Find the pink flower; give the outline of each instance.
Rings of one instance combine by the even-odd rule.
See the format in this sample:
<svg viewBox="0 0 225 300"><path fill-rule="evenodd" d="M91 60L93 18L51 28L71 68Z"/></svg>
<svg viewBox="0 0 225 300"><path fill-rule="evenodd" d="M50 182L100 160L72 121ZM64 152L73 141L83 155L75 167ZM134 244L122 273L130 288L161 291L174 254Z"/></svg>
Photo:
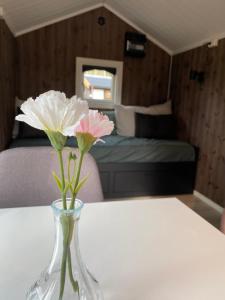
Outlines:
<svg viewBox="0 0 225 300"><path fill-rule="evenodd" d="M77 133L88 133L98 141L100 138L106 135L110 135L114 127L114 126L113 122L109 120L108 116L104 115L96 110L89 110L89 111L88 115L84 116L80 121L78 124L75 129L75 135L77 135Z"/></svg>

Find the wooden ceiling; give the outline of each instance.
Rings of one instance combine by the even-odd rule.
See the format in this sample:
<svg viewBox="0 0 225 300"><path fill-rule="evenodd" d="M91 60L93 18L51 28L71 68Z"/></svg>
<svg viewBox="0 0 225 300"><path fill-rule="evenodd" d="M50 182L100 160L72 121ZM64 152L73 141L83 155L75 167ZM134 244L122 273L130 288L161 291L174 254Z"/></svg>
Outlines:
<svg viewBox="0 0 225 300"><path fill-rule="evenodd" d="M224 19L225 4L225 0L141 0L107 0L103 1L95 0L0 0L0 6L3 7L5 19L14 34L18 35L53 22L66 18L103 5L149 35L147 36L170 53L178 53L205 43L217 38L225 37L225 17Z"/></svg>

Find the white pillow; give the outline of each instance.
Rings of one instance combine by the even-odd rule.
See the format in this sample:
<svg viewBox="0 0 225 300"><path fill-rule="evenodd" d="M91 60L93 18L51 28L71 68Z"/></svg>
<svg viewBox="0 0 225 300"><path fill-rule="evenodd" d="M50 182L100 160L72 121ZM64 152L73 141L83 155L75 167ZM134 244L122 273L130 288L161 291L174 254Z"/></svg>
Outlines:
<svg viewBox="0 0 225 300"><path fill-rule="evenodd" d="M146 114L148 114L148 107L134 106L130 106L116 105L115 107L116 125L117 129L117 133L118 135L134 137L135 135L135 112Z"/></svg>
<svg viewBox="0 0 225 300"><path fill-rule="evenodd" d="M154 105L148 107L138 106L131 106L115 105L115 112L116 120L117 134L120 135L124 136L133 137L135 136L135 113L139 113L153 115L167 115L172 114L171 101L166 102L162 104Z"/></svg>
<svg viewBox="0 0 225 300"><path fill-rule="evenodd" d="M154 115L168 115L172 114L172 105L171 100L168 101L162 104L153 105L148 107L148 110L147 114Z"/></svg>
<svg viewBox="0 0 225 300"><path fill-rule="evenodd" d="M12 138L14 139L18 137L19 131L19 122L15 120L14 121L14 125L12 133ZM21 106L24 101L19 99L17 96L15 99L15 117L17 114L17 108Z"/></svg>

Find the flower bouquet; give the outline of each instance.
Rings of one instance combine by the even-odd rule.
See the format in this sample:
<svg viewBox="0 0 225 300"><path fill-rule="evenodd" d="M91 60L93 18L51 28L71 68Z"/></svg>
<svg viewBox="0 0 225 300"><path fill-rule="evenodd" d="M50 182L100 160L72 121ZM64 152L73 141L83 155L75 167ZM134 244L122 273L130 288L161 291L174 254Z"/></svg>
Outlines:
<svg viewBox="0 0 225 300"><path fill-rule="evenodd" d="M102 141L101 137L108 135L112 132L114 125L107 117L96 110L89 110L87 102L74 96L68 100L63 92L50 91L40 95L35 100L30 98L22 104L21 109L23 113L17 116L16 120L24 122L37 129L44 131L49 139L58 156L60 171L59 175L53 172L53 176L61 194L61 199L57 200L52 203L56 229L55 247L51 261L49 265L27 293L27 299L31 300L68 300L72 299L76 300L80 299L85 300L98 300L103 298L97 282L87 269L82 261L79 248L78 235L78 222L83 204L84 203L76 198L79 191L88 179L88 177L80 178L82 163L85 155L96 142ZM79 152L77 156L74 151L69 152L67 164L68 166L64 166L62 153L67 141L67 136L73 136L77 141ZM65 172L65 167L67 167L67 172Z"/></svg>

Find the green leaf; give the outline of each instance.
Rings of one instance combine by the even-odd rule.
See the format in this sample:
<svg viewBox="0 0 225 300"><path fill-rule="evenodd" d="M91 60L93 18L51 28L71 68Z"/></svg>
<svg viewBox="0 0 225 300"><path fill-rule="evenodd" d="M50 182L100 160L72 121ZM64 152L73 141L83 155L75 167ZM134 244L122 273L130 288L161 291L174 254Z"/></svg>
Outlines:
<svg viewBox="0 0 225 300"><path fill-rule="evenodd" d="M71 182L69 188L70 188L71 196L73 193L73 189L72 184Z"/></svg>
<svg viewBox="0 0 225 300"><path fill-rule="evenodd" d="M52 174L60 191L62 191L62 184L60 179L56 174L55 172L52 172Z"/></svg>
<svg viewBox="0 0 225 300"><path fill-rule="evenodd" d="M71 190L71 183L67 181L64 191L65 194L67 194L69 187Z"/></svg>
<svg viewBox="0 0 225 300"><path fill-rule="evenodd" d="M83 186L86 182L89 176L89 174L83 178L78 184L75 190L75 193L76 195Z"/></svg>
<svg viewBox="0 0 225 300"><path fill-rule="evenodd" d="M75 153L71 152L70 151L68 158L70 160L74 160L74 162L77 158Z"/></svg>

